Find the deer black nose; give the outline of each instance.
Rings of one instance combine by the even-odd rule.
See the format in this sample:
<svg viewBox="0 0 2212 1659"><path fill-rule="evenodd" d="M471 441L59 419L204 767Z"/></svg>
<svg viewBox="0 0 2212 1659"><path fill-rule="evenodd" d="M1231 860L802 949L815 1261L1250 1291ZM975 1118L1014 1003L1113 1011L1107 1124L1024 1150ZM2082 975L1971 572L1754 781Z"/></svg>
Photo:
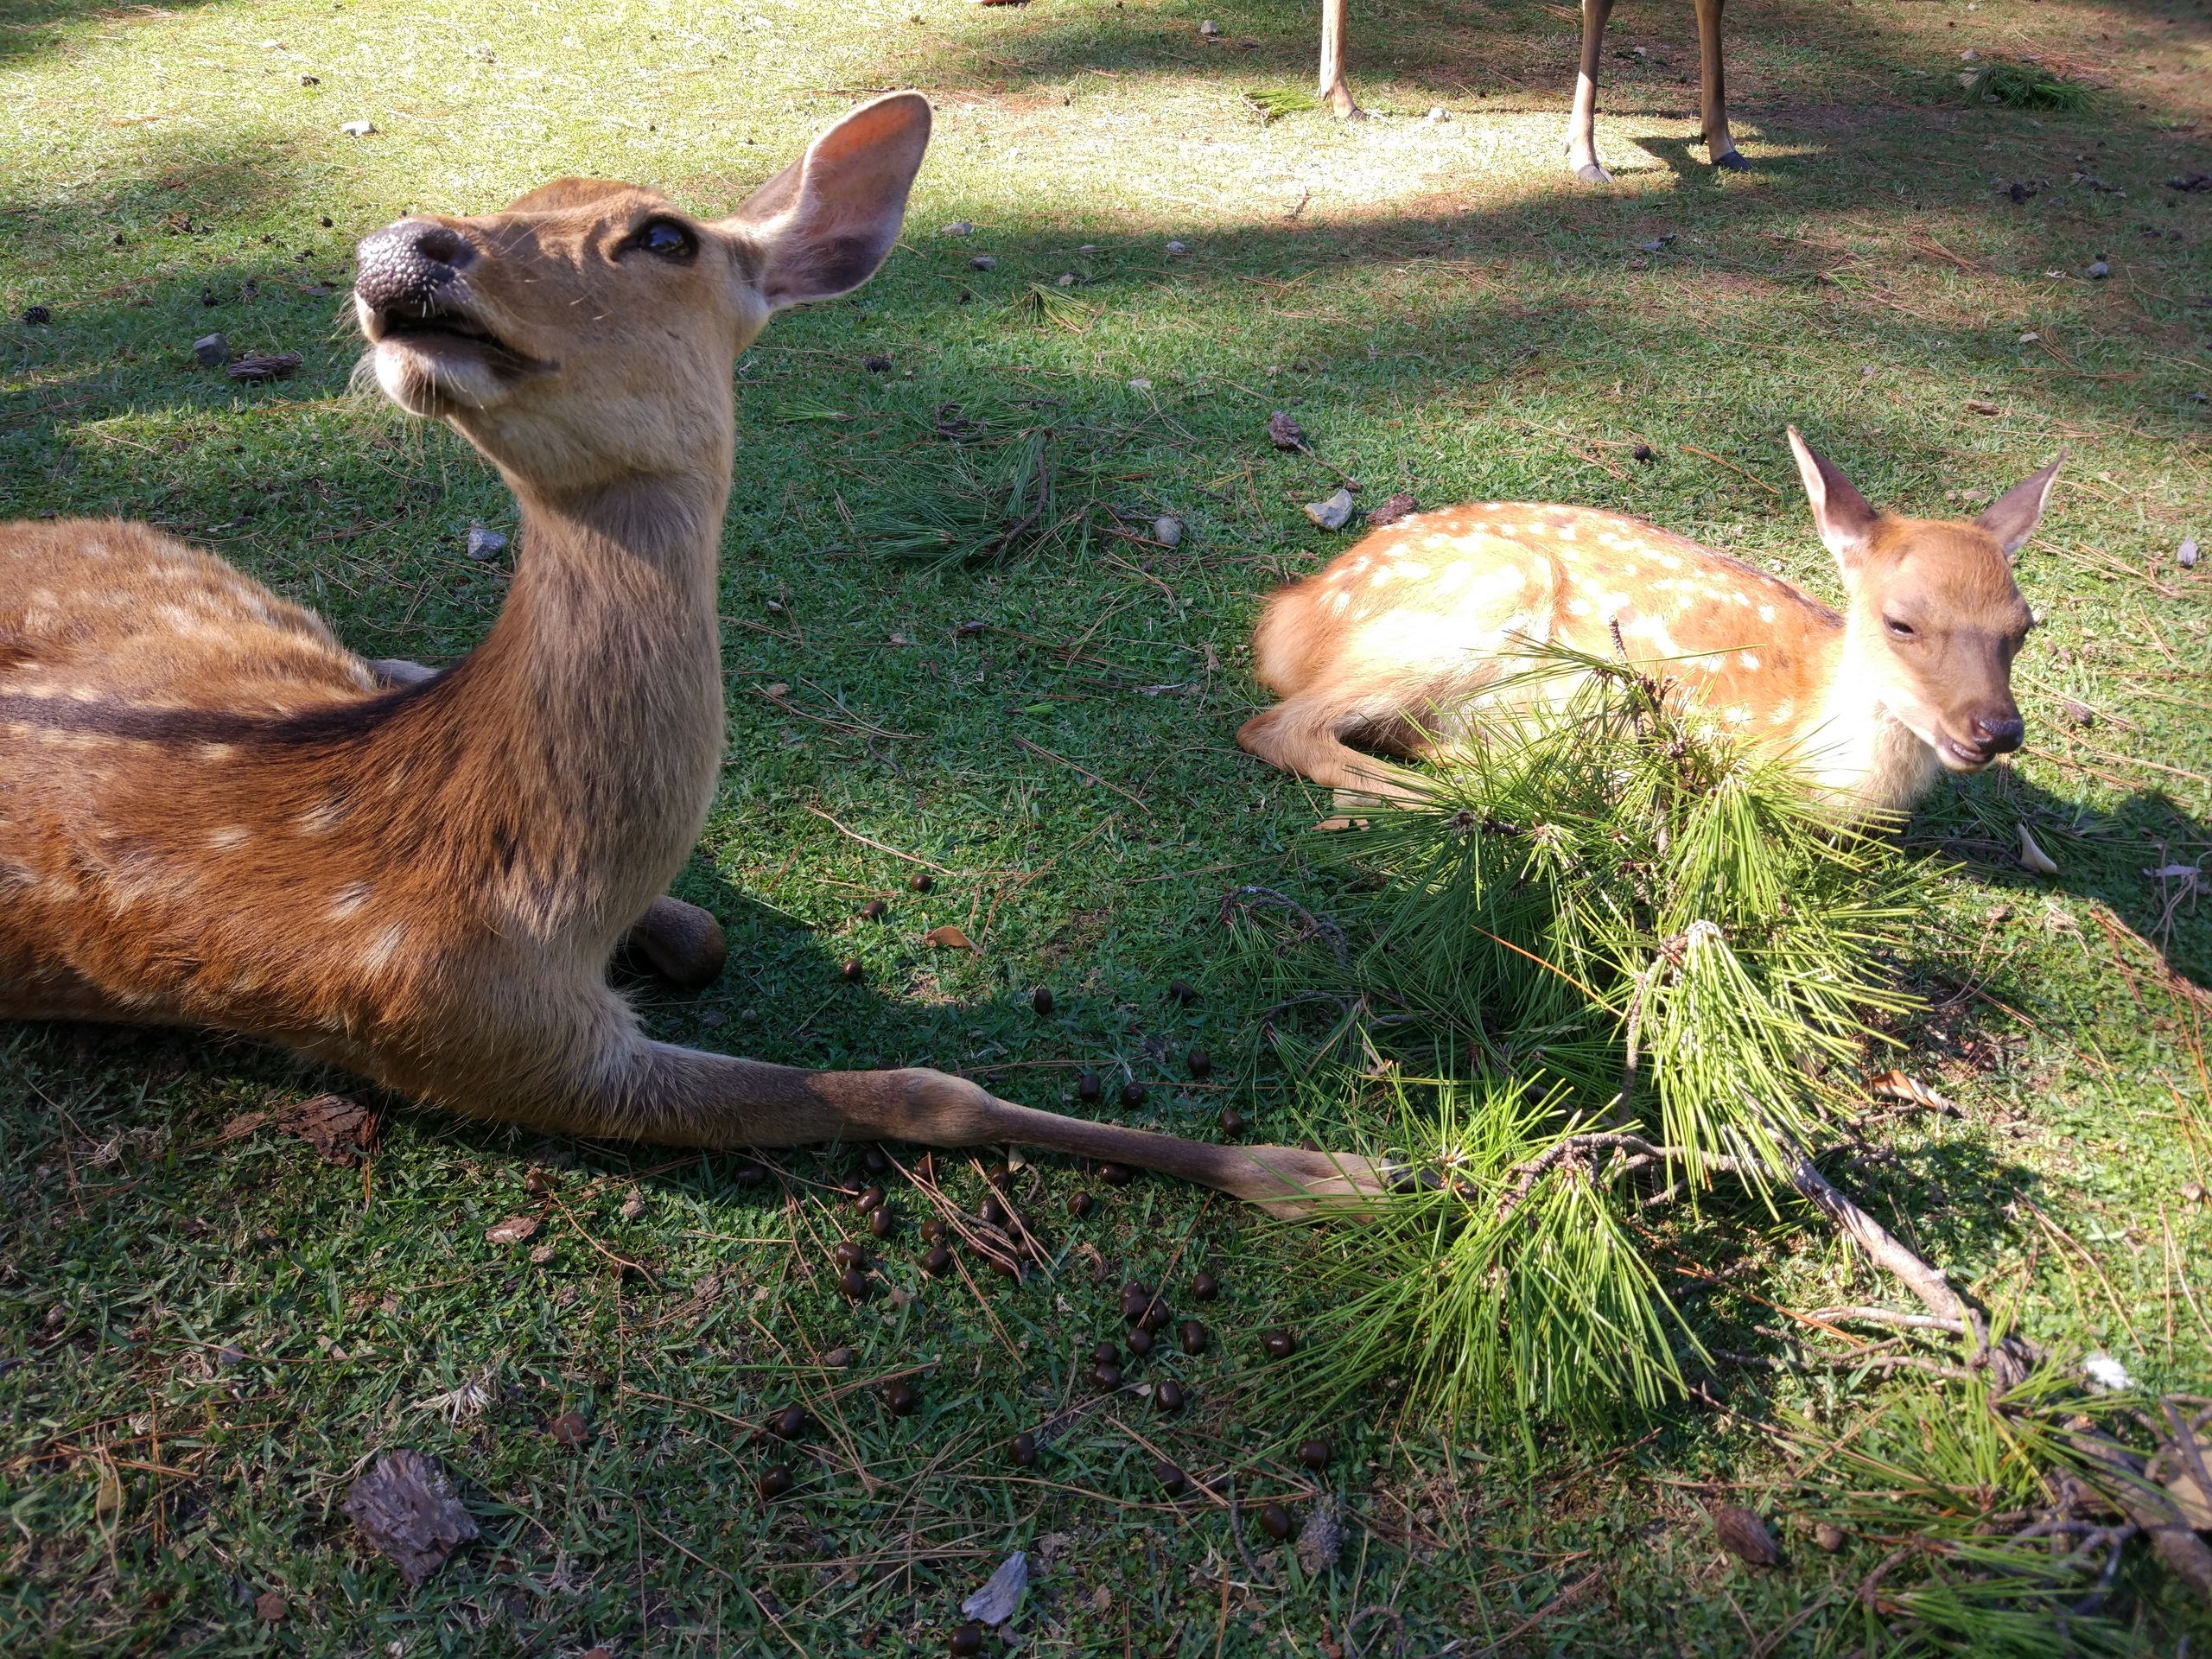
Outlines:
<svg viewBox="0 0 2212 1659"><path fill-rule="evenodd" d="M425 311L435 303L440 291L476 257L474 251L462 235L442 225L404 219L363 238L357 247L356 294L369 305L380 310L397 307Z"/></svg>
<svg viewBox="0 0 2212 1659"><path fill-rule="evenodd" d="M2021 747L2024 735L2024 722L2021 716L2016 713L1998 717L1975 716L1971 723L1971 732L1978 745L1988 754L2015 752Z"/></svg>

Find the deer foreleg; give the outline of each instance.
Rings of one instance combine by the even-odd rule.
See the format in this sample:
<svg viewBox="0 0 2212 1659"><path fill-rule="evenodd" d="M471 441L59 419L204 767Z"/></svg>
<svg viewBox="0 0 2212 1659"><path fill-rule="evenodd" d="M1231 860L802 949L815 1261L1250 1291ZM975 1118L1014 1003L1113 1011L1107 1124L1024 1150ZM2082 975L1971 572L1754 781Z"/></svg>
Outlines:
<svg viewBox="0 0 2212 1659"><path fill-rule="evenodd" d="M1749 165L1735 148L1727 124L1721 27L1725 0L1696 0L1696 14L1700 37L1701 89L1701 131L1712 164L1732 170L1744 170Z"/></svg>
<svg viewBox="0 0 2212 1659"><path fill-rule="evenodd" d="M645 1041L626 1033L589 1068L590 1077L554 1111L532 1114L533 1123L575 1134L712 1147L782 1147L839 1141L887 1139L944 1147L1014 1144L1151 1170L1217 1188L1287 1218L1357 1204L1383 1189L1383 1174L1363 1158L1285 1147L1215 1146L1118 1126L1065 1117L1000 1100L968 1079L922 1067L875 1071L815 1072Z"/></svg>
<svg viewBox="0 0 2212 1659"><path fill-rule="evenodd" d="M1614 0L1581 0L1583 29L1580 64L1570 118L1567 151L1568 168L1578 180L1586 183L1610 183L1612 175L1599 163L1595 151L1594 128L1597 79L1605 32Z"/></svg>
<svg viewBox="0 0 2212 1659"><path fill-rule="evenodd" d="M1347 0L1323 0L1318 97L1341 119L1359 119L1363 116L1351 92L1345 73L1344 50Z"/></svg>

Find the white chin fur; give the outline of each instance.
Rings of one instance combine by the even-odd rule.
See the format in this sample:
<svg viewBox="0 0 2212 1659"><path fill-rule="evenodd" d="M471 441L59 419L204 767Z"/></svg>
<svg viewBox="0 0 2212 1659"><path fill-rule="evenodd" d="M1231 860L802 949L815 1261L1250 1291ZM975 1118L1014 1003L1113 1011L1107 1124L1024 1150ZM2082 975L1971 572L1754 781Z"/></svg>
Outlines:
<svg viewBox="0 0 2212 1659"><path fill-rule="evenodd" d="M375 352L376 376L380 388L397 405L418 416L434 417L454 407L484 409L498 400L499 388L490 371L480 364L436 358L396 339L379 342Z"/></svg>

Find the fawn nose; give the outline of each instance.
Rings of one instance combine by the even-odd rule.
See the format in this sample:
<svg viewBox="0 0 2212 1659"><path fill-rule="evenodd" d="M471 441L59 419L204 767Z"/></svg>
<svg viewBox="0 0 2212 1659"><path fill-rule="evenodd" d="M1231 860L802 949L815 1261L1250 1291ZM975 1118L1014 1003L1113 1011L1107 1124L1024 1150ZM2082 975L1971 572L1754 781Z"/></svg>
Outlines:
<svg viewBox="0 0 2212 1659"><path fill-rule="evenodd" d="M1977 715L1970 721L1970 732L1977 746L1988 756L2015 751L2021 747L2024 735L2024 721L2017 712L1993 716Z"/></svg>
<svg viewBox="0 0 2212 1659"><path fill-rule="evenodd" d="M441 293L475 257L474 251L460 233L438 224L404 219L362 238L357 248L356 295L378 310L398 307L426 310L435 304Z"/></svg>

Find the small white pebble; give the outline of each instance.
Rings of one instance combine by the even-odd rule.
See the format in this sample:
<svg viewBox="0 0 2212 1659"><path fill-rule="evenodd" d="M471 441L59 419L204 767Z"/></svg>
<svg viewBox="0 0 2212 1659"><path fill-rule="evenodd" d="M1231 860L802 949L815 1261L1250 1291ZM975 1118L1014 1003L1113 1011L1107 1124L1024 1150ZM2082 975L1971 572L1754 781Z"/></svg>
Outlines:
<svg viewBox="0 0 2212 1659"><path fill-rule="evenodd" d="M2100 1352L2088 1355L2082 1362L2082 1370L2092 1384L2102 1391L2118 1392L2131 1389L2133 1386L2133 1379L2123 1366L2107 1355Z"/></svg>
<svg viewBox="0 0 2212 1659"><path fill-rule="evenodd" d="M1185 526L1180 519L1170 514L1155 518L1153 527L1154 539L1171 549L1179 545L1184 533Z"/></svg>
<svg viewBox="0 0 2212 1659"><path fill-rule="evenodd" d="M976 255L970 259L971 268L982 271L988 271L995 270L998 262L995 257L987 255Z"/></svg>
<svg viewBox="0 0 2212 1659"><path fill-rule="evenodd" d="M1210 38L1217 36L1220 32L1217 23L1211 20L1204 20L1199 23L1198 32L1202 36Z"/></svg>
<svg viewBox="0 0 2212 1659"><path fill-rule="evenodd" d="M1427 119L1433 124L1443 124L1450 121L1451 118L1449 111L1442 106L1433 106L1427 112Z"/></svg>
<svg viewBox="0 0 2212 1659"><path fill-rule="evenodd" d="M953 237L965 237L972 234L974 227L971 222L963 219L950 222L941 228L940 235Z"/></svg>
<svg viewBox="0 0 2212 1659"><path fill-rule="evenodd" d="M1154 384L1151 379L1145 378L1133 378L1127 382L1128 388L1138 392L1149 392L1153 388Z"/></svg>
<svg viewBox="0 0 2212 1659"><path fill-rule="evenodd" d="M1183 257L1187 251L1186 245L1179 240L1170 240L1165 245L1164 252L1170 257Z"/></svg>
<svg viewBox="0 0 2212 1659"><path fill-rule="evenodd" d="M2090 280L2104 280L2110 275L2110 267L2107 262L2101 259L2090 264L2084 274Z"/></svg>
<svg viewBox="0 0 2212 1659"><path fill-rule="evenodd" d="M2021 334L2018 338L2018 343L2024 345L2037 343L2040 339L2039 334L2033 332Z"/></svg>
<svg viewBox="0 0 2212 1659"><path fill-rule="evenodd" d="M2177 550L2177 561L2183 569L2194 569L2199 558L2198 544L2193 537L2183 538Z"/></svg>
<svg viewBox="0 0 2212 1659"><path fill-rule="evenodd" d="M1056 280L1056 285L1063 288L1074 286L1077 279L1073 272L1064 272Z"/></svg>
<svg viewBox="0 0 2212 1659"><path fill-rule="evenodd" d="M353 137L361 137L372 135L378 130L372 121L364 119L346 122L341 124L340 130L343 135Z"/></svg>

